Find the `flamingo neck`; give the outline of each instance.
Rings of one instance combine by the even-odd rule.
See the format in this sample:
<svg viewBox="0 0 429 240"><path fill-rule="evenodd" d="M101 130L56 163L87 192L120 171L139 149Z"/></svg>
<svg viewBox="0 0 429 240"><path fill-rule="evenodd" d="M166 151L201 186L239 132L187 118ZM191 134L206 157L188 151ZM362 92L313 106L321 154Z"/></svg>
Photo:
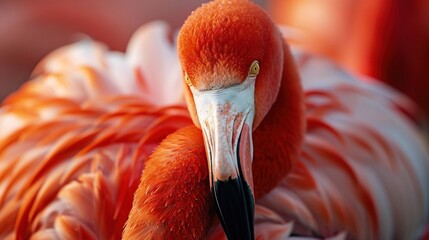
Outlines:
<svg viewBox="0 0 429 240"><path fill-rule="evenodd" d="M304 133L305 126L304 121L304 108L303 93L298 73L288 47L285 43L283 47L284 55L284 60L282 77L279 92L276 100L264 119L258 127L253 133L254 145L254 152L253 171L255 191L255 197L258 198L264 195L276 187L292 168L298 157L299 152Z"/></svg>

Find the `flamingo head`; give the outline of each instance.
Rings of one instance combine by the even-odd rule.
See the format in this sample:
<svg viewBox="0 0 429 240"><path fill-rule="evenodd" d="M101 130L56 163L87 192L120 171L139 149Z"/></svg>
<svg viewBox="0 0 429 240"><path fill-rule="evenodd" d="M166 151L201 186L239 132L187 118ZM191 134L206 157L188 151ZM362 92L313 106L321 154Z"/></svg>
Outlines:
<svg viewBox="0 0 429 240"><path fill-rule="evenodd" d="M178 41L178 53L182 65L188 106L195 125L202 129L210 173L210 183L219 219L229 239L253 239L254 196L252 170L253 153L252 132L260 123L268 112L277 97L280 84L283 65L283 42L274 24L265 12L254 4L246 0L216 0L202 6L190 15L179 32Z"/></svg>

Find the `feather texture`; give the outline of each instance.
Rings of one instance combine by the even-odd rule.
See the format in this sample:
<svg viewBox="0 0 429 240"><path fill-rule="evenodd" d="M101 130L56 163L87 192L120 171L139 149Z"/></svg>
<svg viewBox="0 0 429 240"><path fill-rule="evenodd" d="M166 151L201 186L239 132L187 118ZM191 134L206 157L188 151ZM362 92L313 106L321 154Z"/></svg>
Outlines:
<svg viewBox="0 0 429 240"><path fill-rule="evenodd" d="M174 49L168 40L167 27L158 21L143 28L133 38L126 54L110 52L100 44L90 41L82 42L57 50L42 61L35 71L33 79L5 101L0 110L0 223L0 239L119 239L132 204L132 200L148 157L166 136L192 123L178 89L181 72ZM409 100L390 89L371 80L354 77L326 60L295 50L294 55L305 92L306 126L305 140L298 162L276 188L256 202L255 233L258 239L296 239L300 235L316 238L322 236L338 239L353 237L360 239L401 239L418 238L419 229L427 220L429 201L429 157L427 144L410 118L417 110ZM225 239L219 224L215 224L209 231L209 239ZM157 96L166 100L154 101Z"/></svg>

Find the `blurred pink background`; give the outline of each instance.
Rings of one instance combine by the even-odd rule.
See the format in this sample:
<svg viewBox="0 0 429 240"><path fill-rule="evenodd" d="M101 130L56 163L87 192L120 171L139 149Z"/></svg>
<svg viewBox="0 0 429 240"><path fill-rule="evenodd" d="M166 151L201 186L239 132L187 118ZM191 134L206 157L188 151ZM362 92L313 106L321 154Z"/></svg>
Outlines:
<svg viewBox="0 0 429 240"><path fill-rule="evenodd" d="M300 44L311 51L325 55L355 73L369 75L391 85L409 96L429 113L429 76L427 72L429 68L429 0L273 0L269 2L268 8L277 22L295 27L305 33L306 41Z"/></svg>
<svg viewBox="0 0 429 240"><path fill-rule="evenodd" d="M347 68L357 73L372 76L390 84L410 96L429 112L429 98L425 92L429 87L429 78L425 72L429 65L429 1L425 0L261 0L256 2L267 9L278 23L287 24L301 30L307 40L299 43L303 47L328 57ZM91 0L1 0L0 5L0 100L18 88L29 76L33 68L42 57L60 46L77 41L87 35L96 40L106 43L108 47L114 50L124 50L131 35L139 26L151 20L160 19L168 21L172 27L179 28L190 12L207 0L188 0L184 1L168 0L147 1L141 0L105 0L101 1Z"/></svg>
<svg viewBox="0 0 429 240"><path fill-rule="evenodd" d="M85 34L96 40L103 42L110 48L114 50L125 50L128 41L133 32L141 25L146 22L157 19L163 19L169 22L173 27L178 28L191 11L201 4L202 0L192 0L180 1L187 4L179 4L174 0L159 0L155 1L129 0L122 1L116 0L38 0L34 1L20 0L1 0L0 5L0 100L7 96L10 92L16 90L22 83L28 79L33 68L46 54L63 45L71 43L83 38Z"/></svg>

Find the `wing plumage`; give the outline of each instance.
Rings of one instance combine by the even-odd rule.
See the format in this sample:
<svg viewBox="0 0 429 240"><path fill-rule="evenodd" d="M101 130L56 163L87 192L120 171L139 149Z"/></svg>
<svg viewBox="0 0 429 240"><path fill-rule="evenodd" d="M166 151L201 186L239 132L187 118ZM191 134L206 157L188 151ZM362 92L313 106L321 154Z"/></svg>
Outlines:
<svg viewBox="0 0 429 240"><path fill-rule="evenodd" d="M357 79L326 60L297 51L295 57L301 75L306 97L306 107L307 131L299 163L289 176L274 190L258 202L286 219L294 219L296 227L294 231L303 235L321 236L334 236L345 230L358 239L416 239L420 233L420 227L427 221L429 188L428 184L429 158L427 144L419 130L400 109L416 109L406 98L386 87L370 80Z"/></svg>
<svg viewBox="0 0 429 240"><path fill-rule="evenodd" d="M141 68L145 68L144 62L139 67L132 64L139 59L135 56L108 51L100 44L88 40L57 50L42 61L35 71L33 79L5 101L0 111L0 223L0 239L38 238L61 239L120 239L130 209L134 193L138 185L145 161L155 147L169 134L180 128L192 124L189 115L183 103L176 99L167 101L170 106L165 106L165 102L154 102L138 82L140 76L135 72ZM136 43L129 48L128 52L142 51L146 48L170 49L174 47L165 43L145 43L143 47ZM154 85L150 90L169 76L144 74L154 82L146 82ZM157 62L172 61L164 56L156 55ZM137 39L147 38L145 30L136 34Z"/></svg>

